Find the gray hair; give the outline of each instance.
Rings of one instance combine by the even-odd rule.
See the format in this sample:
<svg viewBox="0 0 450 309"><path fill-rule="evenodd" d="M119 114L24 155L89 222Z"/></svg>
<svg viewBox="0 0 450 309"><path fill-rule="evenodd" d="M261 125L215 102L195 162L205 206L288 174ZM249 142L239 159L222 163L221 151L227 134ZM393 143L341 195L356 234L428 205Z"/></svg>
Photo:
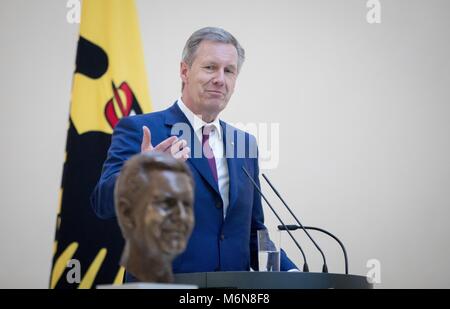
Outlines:
<svg viewBox="0 0 450 309"><path fill-rule="evenodd" d="M236 48L238 56L238 72L239 72L245 60L245 51L234 36L230 33L223 29L215 27L205 27L193 33L187 41L182 54L182 59L190 68L195 58L195 54L201 42L205 40L210 41L223 43L228 44L232 44Z"/></svg>

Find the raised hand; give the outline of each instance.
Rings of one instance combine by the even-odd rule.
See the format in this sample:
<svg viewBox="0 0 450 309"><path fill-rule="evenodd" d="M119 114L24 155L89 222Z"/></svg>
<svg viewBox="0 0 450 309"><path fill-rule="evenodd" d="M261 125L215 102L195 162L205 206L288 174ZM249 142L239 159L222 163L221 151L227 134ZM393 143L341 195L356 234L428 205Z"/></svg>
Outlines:
<svg viewBox="0 0 450 309"><path fill-rule="evenodd" d="M184 140L180 140L177 136L172 136L166 139L156 146L154 147L151 142L151 133L149 128L143 125L143 137L141 145L141 153L146 152L156 151L166 153L172 156L177 159L185 161L189 158L190 148L186 147L188 143Z"/></svg>

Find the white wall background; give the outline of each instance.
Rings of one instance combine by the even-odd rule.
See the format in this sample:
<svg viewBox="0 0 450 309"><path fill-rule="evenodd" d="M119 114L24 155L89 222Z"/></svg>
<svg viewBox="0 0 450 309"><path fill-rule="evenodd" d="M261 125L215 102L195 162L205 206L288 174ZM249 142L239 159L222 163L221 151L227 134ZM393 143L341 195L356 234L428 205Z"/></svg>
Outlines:
<svg viewBox="0 0 450 309"><path fill-rule="evenodd" d="M450 287L449 207L450 203L450 34L450 2L417 0L382 1L382 24L367 24L365 0L328 1L252 0L207 1L137 0L151 94L155 110L165 108L179 96L180 83L178 73L181 50L188 36L198 28L209 25L223 27L234 34L246 49L247 59L238 81L236 92L222 118L231 122L280 123L280 163L276 169L266 171L305 224L320 226L336 233L345 243L350 257L350 273L367 274L366 261L375 258L381 262L381 288ZM66 1L0 0L0 142L1 148L0 173L0 288L47 288L49 276L59 187L61 178L78 26L66 22ZM317 235L327 255L331 272L343 272L342 257L336 243ZM304 240L311 270L317 271L321 269L320 255ZM293 246L283 236L283 243L291 257L301 265L301 258ZM275 219L266 208L267 225L275 227ZM269 194L280 212L285 214L273 195Z"/></svg>

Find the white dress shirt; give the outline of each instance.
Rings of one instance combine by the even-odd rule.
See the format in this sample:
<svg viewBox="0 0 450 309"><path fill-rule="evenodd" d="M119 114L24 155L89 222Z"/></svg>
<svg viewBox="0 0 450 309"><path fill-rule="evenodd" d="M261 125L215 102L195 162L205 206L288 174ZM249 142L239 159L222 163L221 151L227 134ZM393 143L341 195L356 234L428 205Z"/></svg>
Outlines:
<svg viewBox="0 0 450 309"><path fill-rule="evenodd" d="M201 146L203 137L202 128L206 126L210 127L211 131L209 139L209 143L214 155L217 169L218 185L223 204L223 216L225 218L229 204L229 177L227 161L224 153L223 132L218 117L212 123L207 123L198 116L193 113L183 102L181 98L177 102L179 107L189 121Z"/></svg>

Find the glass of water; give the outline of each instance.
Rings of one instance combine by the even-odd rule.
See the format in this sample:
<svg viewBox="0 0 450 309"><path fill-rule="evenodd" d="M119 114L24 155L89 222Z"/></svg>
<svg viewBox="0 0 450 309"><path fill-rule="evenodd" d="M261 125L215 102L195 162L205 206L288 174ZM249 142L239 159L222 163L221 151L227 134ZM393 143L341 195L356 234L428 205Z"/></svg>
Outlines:
<svg viewBox="0 0 450 309"><path fill-rule="evenodd" d="M274 232L274 235L273 235L275 242L271 240L268 229L257 230L258 246L258 253L259 271L280 271L280 249L279 245L280 241L280 235L279 231Z"/></svg>

